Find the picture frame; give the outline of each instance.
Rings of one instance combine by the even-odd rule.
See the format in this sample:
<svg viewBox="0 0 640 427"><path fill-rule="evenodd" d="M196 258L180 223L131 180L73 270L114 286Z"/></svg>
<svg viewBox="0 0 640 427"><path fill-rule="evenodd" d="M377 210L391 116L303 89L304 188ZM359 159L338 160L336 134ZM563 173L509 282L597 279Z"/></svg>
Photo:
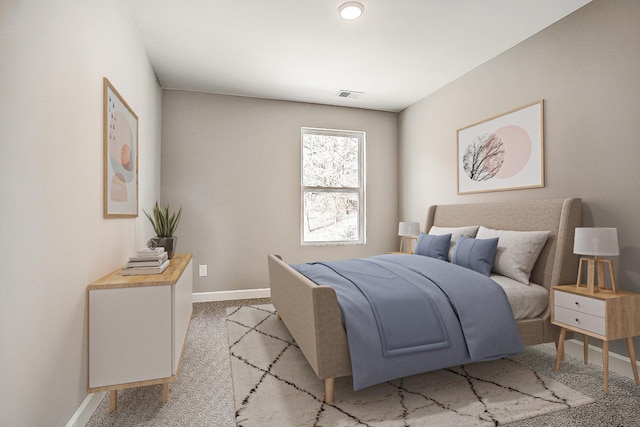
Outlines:
<svg viewBox="0 0 640 427"><path fill-rule="evenodd" d="M544 158L543 99L457 130L457 168L458 194L464 194L534 188L544 187Z"/></svg>
<svg viewBox="0 0 640 427"><path fill-rule="evenodd" d="M103 132L104 184L104 218L110 218L138 217L138 117L120 94L105 76L103 80L104 114Z"/></svg>

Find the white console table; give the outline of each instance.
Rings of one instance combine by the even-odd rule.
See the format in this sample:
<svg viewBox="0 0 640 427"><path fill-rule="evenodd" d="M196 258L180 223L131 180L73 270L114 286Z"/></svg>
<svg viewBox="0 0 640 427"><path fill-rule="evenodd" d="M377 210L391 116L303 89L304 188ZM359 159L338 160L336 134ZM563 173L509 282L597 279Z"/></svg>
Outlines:
<svg viewBox="0 0 640 427"><path fill-rule="evenodd" d="M117 406L117 390L163 383L162 400L165 404L168 400L168 385L177 378L178 368L192 313L192 256L187 254L173 256L166 270L162 274L130 276L122 276L121 268L88 286L89 316L89 376L88 393L110 391L110 410L114 411Z"/></svg>

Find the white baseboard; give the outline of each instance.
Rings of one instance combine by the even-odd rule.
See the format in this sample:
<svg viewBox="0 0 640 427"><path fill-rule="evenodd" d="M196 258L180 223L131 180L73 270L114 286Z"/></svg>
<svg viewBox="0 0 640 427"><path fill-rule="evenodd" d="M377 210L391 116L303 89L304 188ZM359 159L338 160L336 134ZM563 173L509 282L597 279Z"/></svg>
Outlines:
<svg viewBox="0 0 640 427"><path fill-rule="evenodd" d="M204 292L194 293L192 295L192 302L204 302L223 301L258 298L270 298L270 288L263 288L261 289L233 290L227 291Z"/></svg>
<svg viewBox="0 0 640 427"><path fill-rule="evenodd" d="M100 392L96 393L89 393L72 417L66 425L66 427L84 427L88 422L107 392Z"/></svg>
<svg viewBox="0 0 640 427"><path fill-rule="evenodd" d="M633 371L632 371L630 358L610 351L609 354L609 368L610 370L633 379ZM583 348L583 342L575 339L565 340L565 349L566 353L577 357L583 359L584 355ZM601 367L603 366L602 355L602 348L589 344L588 361Z"/></svg>

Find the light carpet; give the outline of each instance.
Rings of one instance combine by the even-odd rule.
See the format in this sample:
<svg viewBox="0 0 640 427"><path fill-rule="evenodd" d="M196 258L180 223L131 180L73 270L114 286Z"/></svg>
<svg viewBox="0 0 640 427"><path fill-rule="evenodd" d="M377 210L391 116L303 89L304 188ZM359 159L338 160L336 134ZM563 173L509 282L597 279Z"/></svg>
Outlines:
<svg viewBox="0 0 640 427"><path fill-rule="evenodd" d="M510 358L461 366L430 372L380 384L357 392L353 391L350 377L336 379L334 404L324 404L324 382L318 379L282 322L278 320L271 304L227 308L227 323L237 421L238 426L353 426L360 425L383 426L485 426L500 425L591 403L593 399L516 362Z"/></svg>

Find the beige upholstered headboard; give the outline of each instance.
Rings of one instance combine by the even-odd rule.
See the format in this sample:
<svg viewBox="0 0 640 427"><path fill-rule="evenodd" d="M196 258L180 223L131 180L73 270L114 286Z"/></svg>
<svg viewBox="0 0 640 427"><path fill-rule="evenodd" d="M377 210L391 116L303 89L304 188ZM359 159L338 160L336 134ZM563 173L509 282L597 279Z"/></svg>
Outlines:
<svg viewBox="0 0 640 427"><path fill-rule="evenodd" d="M574 228L580 226L581 216L581 198L562 199L450 205L434 205L429 207L426 220L425 233L434 225L444 227L451 227L481 225L492 229L526 231L550 231L550 235L533 269L530 280L547 288L560 284L575 283L577 275L578 257L573 253Z"/></svg>

